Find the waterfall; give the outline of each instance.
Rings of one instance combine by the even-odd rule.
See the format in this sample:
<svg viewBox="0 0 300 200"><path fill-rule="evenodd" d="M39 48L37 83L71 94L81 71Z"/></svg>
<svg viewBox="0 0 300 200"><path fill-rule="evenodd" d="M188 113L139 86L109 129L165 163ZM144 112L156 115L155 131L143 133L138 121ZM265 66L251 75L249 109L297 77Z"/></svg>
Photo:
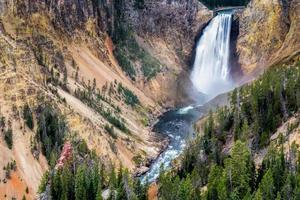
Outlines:
<svg viewBox="0 0 300 200"><path fill-rule="evenodd" d="M209 25L205 28L203 34L201 38L197 44L196 50L196 54L192 72L190 77L193 84L198 91L205 94L208 100L222 93L228 91L233 88L233 84L230 77L229 59L230 43L230 32L231 30L232 12L226 12L220 12L217 16L213 18Z"/></svg>

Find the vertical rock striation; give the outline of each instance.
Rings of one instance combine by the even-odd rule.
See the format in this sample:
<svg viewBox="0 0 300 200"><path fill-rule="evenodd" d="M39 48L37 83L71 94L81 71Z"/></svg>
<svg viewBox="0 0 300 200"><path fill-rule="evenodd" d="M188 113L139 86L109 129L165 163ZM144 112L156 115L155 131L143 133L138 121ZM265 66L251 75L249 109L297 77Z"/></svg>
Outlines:
<svg viewBox="0 0 300 200"><path fill-rule="evenodd" d="M299 26L299 0L285 1L287 0L252 0L244 11L240 16L240 33L237 44L237 49L239 56L239 62L245 74L255 73L254 75L260 72L263 68L267 67L285 57L298 51L299 51Z"/></svg>

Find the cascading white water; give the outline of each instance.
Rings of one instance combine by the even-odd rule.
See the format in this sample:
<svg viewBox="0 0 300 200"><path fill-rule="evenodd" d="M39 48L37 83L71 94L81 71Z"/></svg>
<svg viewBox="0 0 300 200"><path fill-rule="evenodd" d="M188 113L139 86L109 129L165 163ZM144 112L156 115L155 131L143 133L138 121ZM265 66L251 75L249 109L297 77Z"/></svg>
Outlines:
<svg viewBox="0 0 300 200"><path fill-rule="evenodd" d="M230 36L232 17L232 12L222 12L212 19L209 25L205 28L202 36L197 45L196 50L196 54L192 72L191 75L191 79L193 84L198 91L203 93L207 96L207 100L219 94L227 91L232 89L233 85L230 79L229 59L230 43Z"/></svg>

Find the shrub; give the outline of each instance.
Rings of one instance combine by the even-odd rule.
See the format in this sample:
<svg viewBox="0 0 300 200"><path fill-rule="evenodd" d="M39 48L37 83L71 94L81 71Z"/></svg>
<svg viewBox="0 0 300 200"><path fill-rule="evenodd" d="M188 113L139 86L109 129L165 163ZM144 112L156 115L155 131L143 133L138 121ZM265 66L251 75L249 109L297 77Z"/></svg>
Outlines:
<svg viewBox="0 0 300 200"><path fill-rule="evenodd" d="M114 127L109 125L110 124L105 124L104 128L108 134L109 133L115 140L117 137L117 136L114 131Z"/></svg>
<svg viewBox="0 0 300 200"><path fill-rule="evenodd" d="M123 71L133 80L135 80L136 72L133 66L130 61L126 56L126 54L124 50L120 48L116 48L116 50L114 52L115 55L117 60L118 60L118 62Z"/></svg>
<svg viewBox="0 0 300 200"><path fill-rule="evenodd" d="M157 75L156 74L160 71L160 65L158 61L154 58L150 56L151 55L145 53L142 58L142 70L144 77L148 80L149 80Z"/></svg>
<svg viewBox="0 0 300 200"><path fill-rule="evenodd" d="M4 128L5 126L5 117L1 116L0 117L0 128Z"/></svg>
<svg viewBox="0 0 300 200"><path fill-rule="evenodd" d="M77 147L79 153L84 155L85 154L89 153L89 150L87 144L84 140L81 140L78 145L78 149Z"/></svg>
<svg viewBox="0 0 300 200"><path fill-rule="evenodd" d="M29 104L26 104L23 109L23 117L27 126L32 130L34 127L32 112L29 106L27 105Z"/></svg>
<svg viewBox="0 0 300 200"><path fill-rule="evenodd" d="M38 189L38 193L40 193L40 194L44 192L46 189L48 182L49 175L49 171L46 171L43 175L41 179L41 181Z"/></svg>
<svg viewBox="0 0 300 200"><path fill-rule="evenodd" d="M138 98L132 91L127 88L121 85L123 84L119 83L118 86L118 92L123 95L126 104L134 107L135 106L140 104L140 102Z"/></svg>
<svg viewBox="0 0 300 200"><path fill-rule="evenodd" d="M4 139L9 149L12 149L13 143L12 133L12 129L9 129L5 131L4 134Z"/></svg>

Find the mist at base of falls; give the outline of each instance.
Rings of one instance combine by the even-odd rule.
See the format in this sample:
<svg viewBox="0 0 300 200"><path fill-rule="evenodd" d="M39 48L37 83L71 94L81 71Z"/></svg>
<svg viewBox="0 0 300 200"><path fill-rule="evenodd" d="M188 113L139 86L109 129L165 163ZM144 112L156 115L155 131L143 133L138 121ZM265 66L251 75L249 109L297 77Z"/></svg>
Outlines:
<svg viewBox="0 0 300 200"><path fill-rule="evenodd" d="M230 37L232 18L232 11L227 11L225 12L220 12L217 16L213 18L209 25L204 29L203 34L197 44L196 50L196 54L192 72L190 78L195 88L206 96L206 102L219 94L226 92L234 88L234 84L232 80L231 81L229 60L230 52Z"/></svg>

